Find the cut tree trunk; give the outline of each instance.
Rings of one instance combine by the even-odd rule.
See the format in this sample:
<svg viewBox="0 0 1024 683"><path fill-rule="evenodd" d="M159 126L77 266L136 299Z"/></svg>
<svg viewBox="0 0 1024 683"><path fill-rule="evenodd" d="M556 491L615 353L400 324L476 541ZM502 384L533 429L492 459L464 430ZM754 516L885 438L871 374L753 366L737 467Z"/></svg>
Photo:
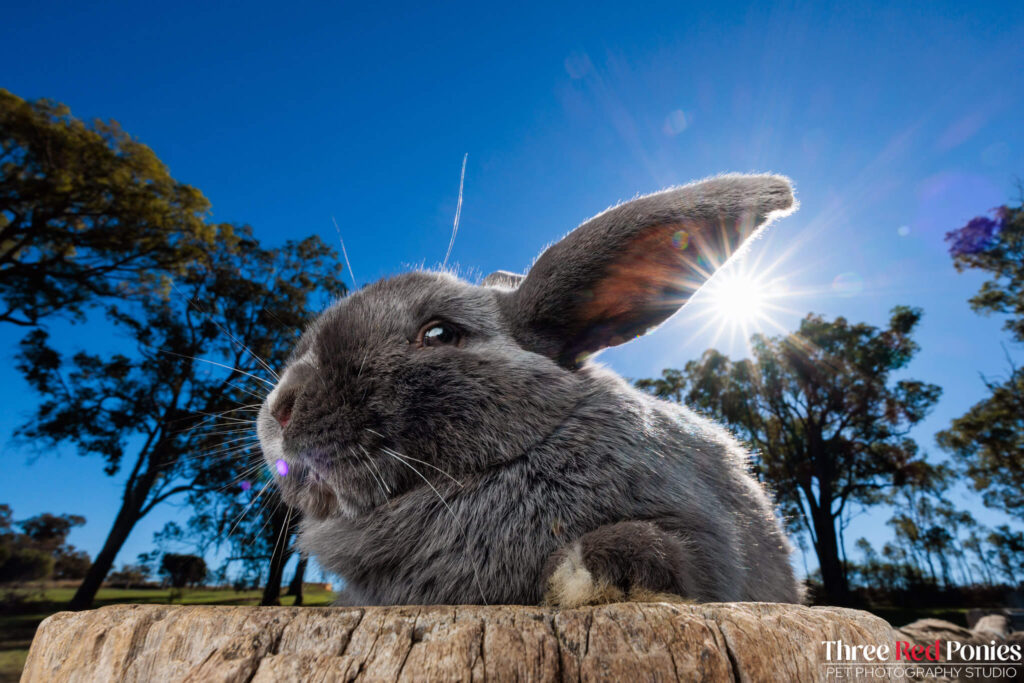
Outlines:
<svg viewBox="0 0 1024 683"><path fill-rule="evenodd" d="M333 608L119 605L86 612L55 614L42 623L30 650L22 681L186 681L510 680L590 680L827 681L821 641L840 639L849 644L891 644L895 634L885 621L868 613L839 608L753 603L713 604L626 603L568 610L513 606L460 606Z"/></svg>

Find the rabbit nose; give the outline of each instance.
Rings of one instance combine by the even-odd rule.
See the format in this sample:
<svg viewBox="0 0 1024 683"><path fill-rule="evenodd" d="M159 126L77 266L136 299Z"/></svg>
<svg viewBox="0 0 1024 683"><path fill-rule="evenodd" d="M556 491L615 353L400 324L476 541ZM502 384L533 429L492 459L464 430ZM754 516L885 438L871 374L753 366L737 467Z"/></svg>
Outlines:
<svg viewBox="0 0 1024 683"><path fill-rule="evenodd" d="M274 404L271 408L271 413L274 418L282 428L286 427L290 421L298 393L296 389L292 388L286 390L275 400Z"/></svg>
<svg viewBox="0 0 1024 683"><path fill-rule="evenodd" d="M297 400L305 387L315 372L314 367L309 363L305 361L305 357L287 369L283 375L276 389L271 393L276 394L269 407L272 417L278 422L282 429L286 427L292 419Z"/></svg>

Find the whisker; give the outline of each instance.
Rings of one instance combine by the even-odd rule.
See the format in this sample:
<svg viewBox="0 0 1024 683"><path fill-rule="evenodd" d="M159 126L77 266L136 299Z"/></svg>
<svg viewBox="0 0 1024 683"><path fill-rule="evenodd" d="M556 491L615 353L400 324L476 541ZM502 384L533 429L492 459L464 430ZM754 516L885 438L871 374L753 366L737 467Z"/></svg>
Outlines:
<svg viewBox="0 0 1024 683"><path fill-rule="evenodd" d="M363 452L365 456L365 460L376 473L376 477L379 481L379 485L385 498L385 501L389 502L388 496L384 491L385 487L389 493L391 489L388 486L379 470L373 462L373 459L363 446L359 444L359 447Z"/></svg>
<svg viewBox="0 0 1024 683"><path fill-rule="evenodd" d="M184 432L201 427L204 424L212 420L222 416L222 414L217 414L203 413L200 411L194 411L200 414L208 415L211 416L197 423L191 427L187 427L177 432L171 432L174 433L179 433ZM172 424L178 422L188 419L188 416L184 416L168 421L168 424ZM228 413L232 411L224 411Z"/></svg>
<svg viewBox="0 0 1024 683"><path fill-rule="evenodd" d="M235 432L250 431L255 430L256 426L255 421L250 420L227 423L223 425L212 425L198 426L182 430L174 433L179 433L196 432L201 435L206 437Z"/></svg>
<svg viewBox="0 0 1024 683"><path fill-rule="evenodd" d="M444 269L450 256L457 233L463 200L463 192L466 164L468 157L468 152L464 156L460 177L460 184L456 212L453 225L453 229L447 251L441 268Z"/></svg>
<svg viewBox="0 0 1024 683"><path fill-rule="evenodd" d="M461 487L463 486L462 482L458 480L446 471L426 461L402 454L389 448L383 447L392 454L401 458L414 461L425 465L437 471L448 478L458 486Z"/></svg>
<svg viewBox="0 0 1024 683"><path fill-rule="evenodd" d="M206 359L199 358L194 356L190 356L163 349L155 348L156 351L186 359L204 362L250 377L266 384L274 388L274 383L256 375L231 366Z"/></svg>
<svg viewBox="0 0 1024 683"><path fill-rule="evenodd" d="M182 461L191 462L200 460L209 459L214 462L224 459L229 456L236 456L246 451L251 451L255 452L259 445L256 440L248 441L229 447L212 449L207 451L184 456Z"/></svg>
<svg viewBox="0 0 1024 683"><path fill-rule="evenodd" d="M224 486L216 489L218 493L223 492L232 487L237 486L259 472L263 468L263 463L258 463L243 470L235 479Z"/></svg>
<svg viewBox="0 0 1024 683"><path fill-rule="evenodd" d="M267 395L261 395L254 392L243 386L229 381L228 385L238 389L260 400L260 406L265 399Z"/></svg>
<svg viewBox="0 0 1024 683"><path fill-rule="evenodd" d="M266 507L262 508L259 514L265 517L265 521L253 535L253 539L254 541L259 538L265 528L272 522L273 518L283 503L283 501L279 496L274 503L273 511ZM269 498L265 503L265 506L269 506L271 502Z"/></svg>
<svg viewBox="0 0 1024 683"><path fill-rule="evenodd" d="M359 289L348 258L347 251L344 244L339 226L334 216L332 216L332 221L336 230L342 250L345 263L353 283L353 290Z"/></svg>
<svg viewBox="0 0 1024 683"><path fill-rule="evenodd" d="M272 478L264 485L253 499L243 510L234 524L228 532L227 536L230 537L234 530L242 520L248 511L256 501L258 501L263 494L270 486L273 482Z"/></svg>
<svg viewBox="0 0 1024 683"><path fill-rule="evenodd" d="M193 306L197 310L207 316L208 321L212 323L219 330L231 339L235 343L247 352L269 372L278 382L280 379L276 372L259 356L243 344L226 329L216 322L208 312L203 310L193 298L187 298L171 281L171 286Z"/></svg>
<svg viewBox="0 0 1024 683"><path fill-rule="evenodd" d="M282 537L290 536L290 522L293 510L289 506L286 511L284 524L278 534L278 538L275 542L271 555L272 560L277 551L279 543L281 543ZM287 549L287 538L285 538L285 547L283 551Z"/></svg>
<svg viewBox="0 0 1024 683"><path fill-rule="evenodd" d="M388 449L395 455L415 461L430 467L444 475L459 486L462 487L462 482L453 477L451 474L429 462L400 453L392 449ZM367 432L371 433L384 440L383 435L369 428L364 428Z"/></svg>
<svg viewBox="0 0 1024 683"><path fill-rule="evenodd" d="M461 520L457 517L449 504L432 483L421 473L409 463L392 455L385 450L384 452L395 459L398 462L408 467L427 484L442 503L452 518L459 527L468 548L468 538ZM469 556L475 579L484 605L488 605L476 565L476 563L471 556Z"/></svg>

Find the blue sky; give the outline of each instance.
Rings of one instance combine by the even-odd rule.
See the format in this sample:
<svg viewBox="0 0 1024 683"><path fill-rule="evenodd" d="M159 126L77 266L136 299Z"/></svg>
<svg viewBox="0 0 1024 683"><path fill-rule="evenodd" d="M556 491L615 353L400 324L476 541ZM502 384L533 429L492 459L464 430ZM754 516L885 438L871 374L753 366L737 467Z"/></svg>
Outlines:
<svg viewBox="0 0 1024 683"><path fill-rule="evenodd" d="M1005 372L1000 320L978 317L965 303L983 278L954 272L941 237L971 217L1015 198L1014 176L1024 174L1023 5L1012 2L702 4L677 2L606 5L468 5L347 7L342 4L155 5L151 3L8 6L0 30L7 65L0 85L25 98L48 97L67 103L78 117L113 118L156 151L177 178L201 189L212 202L214 219L250 224L267 244L316 232L333 244L336 215L359 283L422 264L438 264L448 244L463 153L469 153L461 226L452 258L470 277L497 269L524 270L541 248L592 214L631 196L724 171L775 171L793 178L802 207L754 245L747 263L770 264L787 296L774 324L791 330L808 310L882 325L893 304L919 305L926 313L917 337L923 349L905 374L941 385L946 393L930 418L914 433L923 449L940 458L932 436L985 394L979 375ZM0 497L21 518L44 511L84 513L89 525L74 532L71 541L95 554L110 526L120 493L119 480L103 476L101 460L60 452L32 455L5 441ZM601 360L629 377L654 376L665 366L680 366L713 344L733 356L746 353L742 337L705 326L711 301L698 299L657 333L604 354ZM8 362L0 369L0 432L5 440L36 399ZM119 564L150 548L152 531L187 512L167 506L139 525L119 557ZM846 538L884 539L885 510L858 517ZM956 500L990 525L1004 520L958 489ZM22 331L0 328L0 347L10 358ZM69 340L90 337L55 323Z"/></svg>

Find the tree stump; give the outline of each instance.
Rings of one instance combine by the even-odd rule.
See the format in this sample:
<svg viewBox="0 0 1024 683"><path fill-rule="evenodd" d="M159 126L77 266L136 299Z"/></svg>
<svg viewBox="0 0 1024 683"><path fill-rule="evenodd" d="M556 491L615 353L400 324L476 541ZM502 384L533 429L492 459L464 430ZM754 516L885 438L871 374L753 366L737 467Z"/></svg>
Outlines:
<svg viewBox="0 0 1024 683"><path fill-rule="evenodd" d="M520 606L431 606L340 608L120 605L83 612L58 612L41 623L24 668L23 681L274 681L523 680L546 681L611 680L801 681L836 680L825 673L823 640L842 640L853 645L891 643L896 634L884 620L860 611L837 608L755 603L705 604L625 603L567 610Z"/></svg>

